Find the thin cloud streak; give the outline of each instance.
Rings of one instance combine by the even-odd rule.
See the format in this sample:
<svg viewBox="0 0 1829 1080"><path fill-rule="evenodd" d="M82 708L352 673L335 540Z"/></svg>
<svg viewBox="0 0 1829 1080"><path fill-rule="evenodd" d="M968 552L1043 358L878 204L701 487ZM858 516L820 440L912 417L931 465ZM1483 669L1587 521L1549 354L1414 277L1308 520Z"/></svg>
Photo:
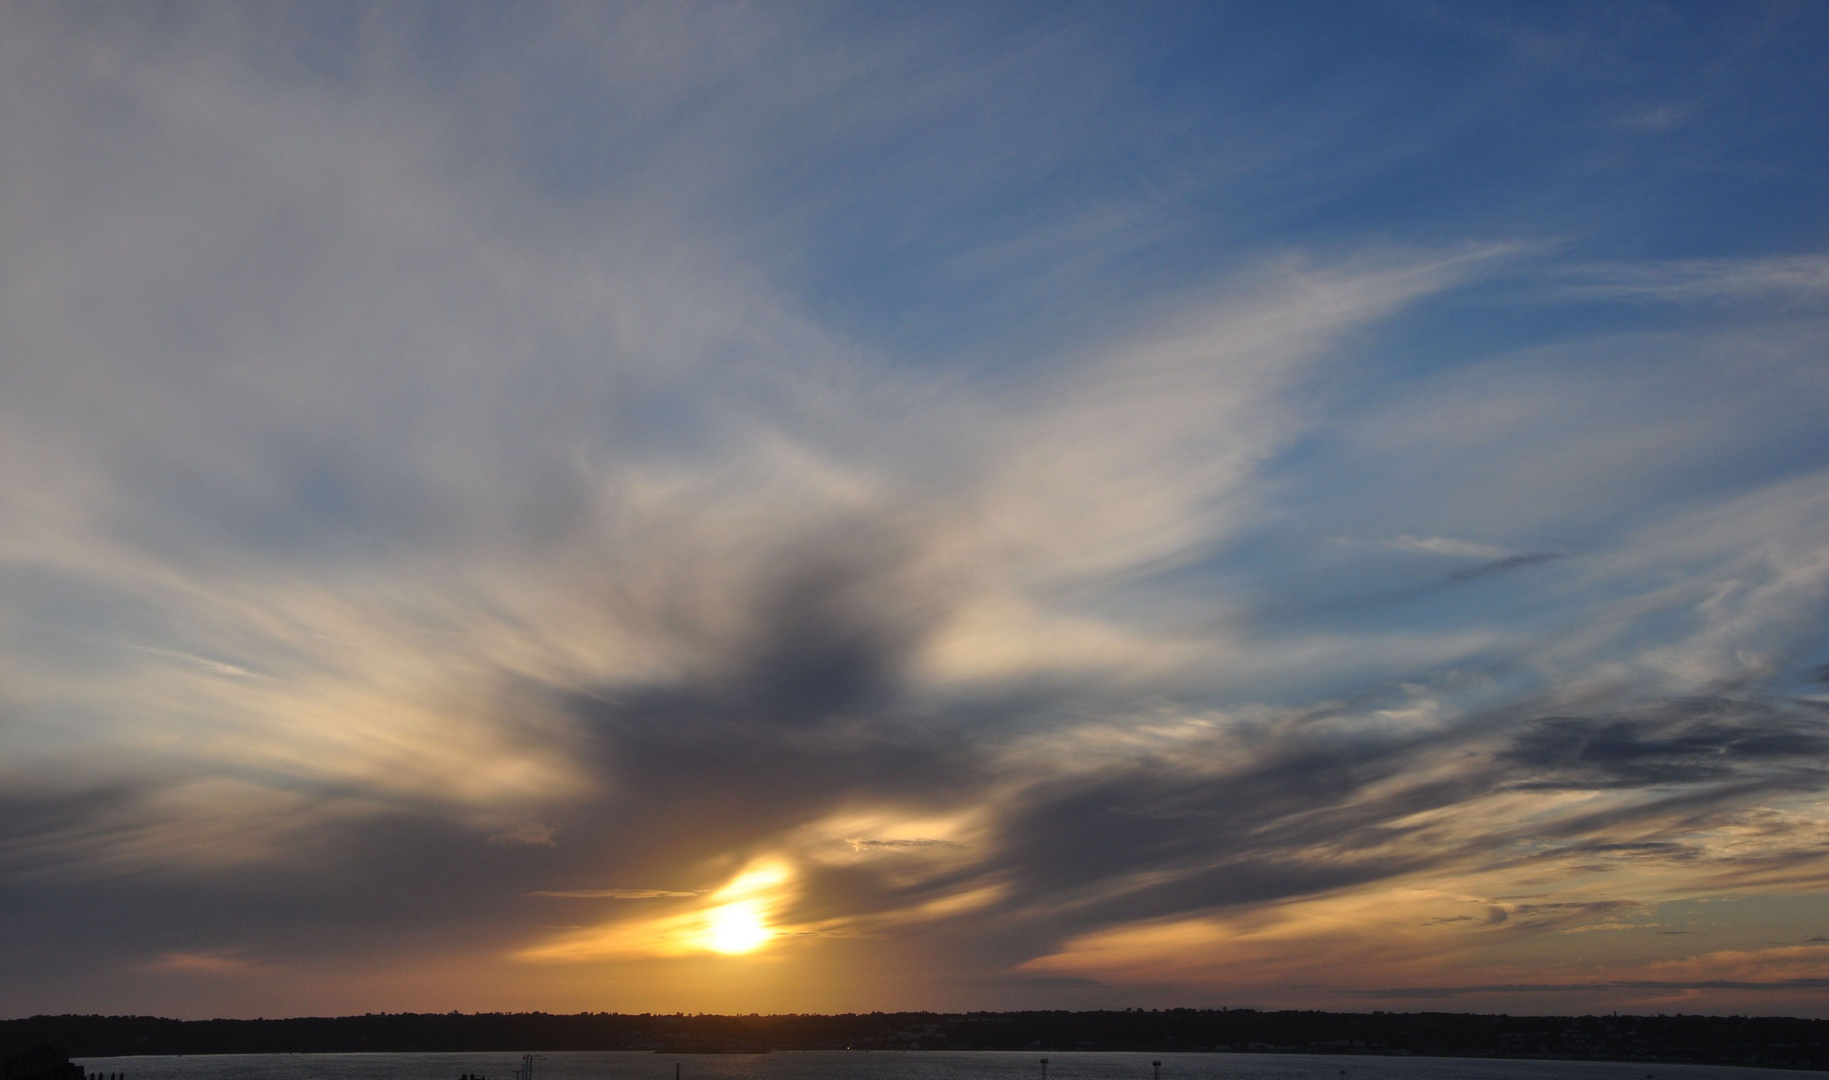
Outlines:
<svg viewBox="0 0 1829 1080"><path fill-rule="evenodd" d="M1657 264L1572 267L1561 272L1570 282L1552 290L1550 295L1560 299L1606 299L1664 303L1727 302L1754 299L1773 299L1795 303L1810 303L1829 293L1829 258L1816 255L1752 259L1686 260Z"/></svg>
<svg viewBox="0 0 1829 1080"><path fill-rule="evenodd" d="M528 895L535 896L562 898L638 900L644 899L683 898L700 895L700 891L689 891L685 892L653 889L582 889L580 890L536 890Z"/></svg>

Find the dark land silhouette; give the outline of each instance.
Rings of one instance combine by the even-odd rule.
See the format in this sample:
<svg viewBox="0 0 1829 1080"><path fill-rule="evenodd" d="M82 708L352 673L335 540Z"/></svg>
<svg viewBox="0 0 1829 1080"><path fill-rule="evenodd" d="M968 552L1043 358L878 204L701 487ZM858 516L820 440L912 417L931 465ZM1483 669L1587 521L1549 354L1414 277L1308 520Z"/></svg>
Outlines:
<svg viewBox="0 0 1829 1080"><path fill-rule="evenodd" d="M374 1014L330 1018L177 1020L153 1017L61 1015L0 1021L0 1048L54 1046L72 1057L225 1053L638 1050L672 1053L758 1052L775 1049L1281 1052L1730 1064L1829 1069L1829 1020L1731 1016L1514 1016L1477 1014L1166 1009L1162 1010L748 1015L641 1015L600 1013Z"/></svg>
<svg viewBox="0 0 1829 1080"><path fill-rule="evenodd" d="M0 1052L0 1080L84 1080L84 1072L81 1067L70 1062L67 1055L48 1045L37 1045L25 1048Z"/></svg>

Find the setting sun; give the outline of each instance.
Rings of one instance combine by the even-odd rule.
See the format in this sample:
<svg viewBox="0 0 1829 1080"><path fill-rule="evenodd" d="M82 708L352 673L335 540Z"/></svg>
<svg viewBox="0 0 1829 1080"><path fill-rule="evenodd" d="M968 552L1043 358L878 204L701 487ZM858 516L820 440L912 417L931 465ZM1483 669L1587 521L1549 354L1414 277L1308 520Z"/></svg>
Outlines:
<svg viewBox="0 0 1829 1080"><path fill-rule="evenodd" d="M711 951L732 955L752 952L765 945L776 936L777 931L770 923L770 915L780 901L783 888L790 876L789 868L781 862L766 861L752 864L711 896L711 900L719 903L703 912L704 930L697 944Z"/></svg>
<svg viewBox="0 0 1829 1080"><path fill-rule="evenodd" d="M775 936L774 930L768 926L756 900L742 900L714 909L707 913L708 930L705 943L714 951L729 954L749 953L762 946Z"/></svg>
<svg viewBox="0 0 1829 1080"><path fill-rule="evenodd" d="M515 954L524 960L570 962L641 956L681 956L708 952L734 956L762 949L784 932L778 917L793 895L791 865L773 858L752 863L709 896L683 910L675 909L613 921L602 925L569 931Z"/></svg>

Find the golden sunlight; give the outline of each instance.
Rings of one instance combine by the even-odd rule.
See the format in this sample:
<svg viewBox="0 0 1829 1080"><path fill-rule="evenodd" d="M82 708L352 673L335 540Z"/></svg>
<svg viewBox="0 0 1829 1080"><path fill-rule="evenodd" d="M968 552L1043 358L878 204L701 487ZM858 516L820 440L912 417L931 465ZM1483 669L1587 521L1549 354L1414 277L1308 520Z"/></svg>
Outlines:
<svg viewBox="0 0 1829 1080"><path fill-rule="evenodd" d="M786 863L772 860L754 863L708 897L706 906L643 917L635 917L564 934L516 954L523 960L573 962L637 956L679 956L708 952L734 956L755 952L775 940L783 930L774 923L777 912L789 901L792 870Z"/></svg>
<svg viewBox="0 0 1829 1080"><path fill-rule="evenodd" d="M766 923L764 915L755 900L741 900L714 909L707 913L708 930L704 942L711 950L727 954L739 954L751 952L765 944L775 936L775 931Z"/></svg>
<svg viewBox="0 0 1829 1080"><path fill-rule="evenodd" d="M789 877L789 868L780 862L766 862L750 866L711 896L712 901L721 903L703 912L703 931L696 944L712 951L733 955L755 951L776 936L776 930L769 924L769 913L779 900L782 887Z"/></svg>

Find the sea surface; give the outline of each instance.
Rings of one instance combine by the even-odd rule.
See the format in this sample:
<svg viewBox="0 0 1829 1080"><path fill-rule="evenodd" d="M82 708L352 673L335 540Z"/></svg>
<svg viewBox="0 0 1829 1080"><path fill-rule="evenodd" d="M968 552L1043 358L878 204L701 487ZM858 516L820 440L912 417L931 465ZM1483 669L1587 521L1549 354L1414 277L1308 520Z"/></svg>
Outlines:
<svg viewBox="0 0 1829 1080"><path fill-rule="evenodd" d="M1153 1080L1151 1061L1161 1061L1160 1080L1644 1080L1778 1080L1829 1074L1730 1066L1286 1054L912 1051L781 1051L753 1055L683 1055L642 1052L554 1052L537 1056L534 1080L674 1080L677 1065L679 1080L1041 1080L1040 1057L1048 1057L1047 1080ZM513 1053L451 1053L286 1054L151 1056L78 1059L88 1073L121 1074L120 1080L456 1080L466 1074L497 1080L511 1080L521 1058Z"/></svg>

